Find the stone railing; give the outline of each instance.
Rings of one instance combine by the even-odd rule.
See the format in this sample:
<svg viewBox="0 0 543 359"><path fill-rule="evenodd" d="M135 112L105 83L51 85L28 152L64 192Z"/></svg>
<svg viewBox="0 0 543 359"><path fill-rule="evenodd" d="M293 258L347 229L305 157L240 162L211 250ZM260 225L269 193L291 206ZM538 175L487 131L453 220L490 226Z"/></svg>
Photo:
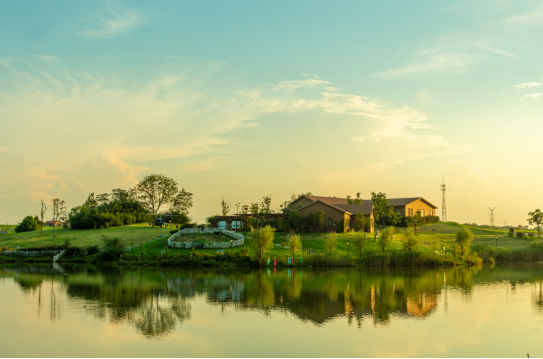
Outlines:
<svg viewBox="0 0 543 359"><path fill-rule="evenodd" d="M65 255L66 251L67 250L64 250L60 252L60 253L53 257L53 262L55 262L62 258Z"/></svg>
<svg viewBox="0 0 543 359"><path fill-rule="evenodd" d="M225 229L217 228L205 228L202 230L198 228L187 228L174 233L168 240L168 246L174 248L192 248L192 243L188 243L176 242L174 240L181 236L185 234L201 233L202 234L216 233L219 232L225 235L234 239L232 243L228 242L203 243L202 247L212 249L217 248L221 248L225 249L227 248L236 247L244 244L244 236L240 233L236 233Z"/></svg>

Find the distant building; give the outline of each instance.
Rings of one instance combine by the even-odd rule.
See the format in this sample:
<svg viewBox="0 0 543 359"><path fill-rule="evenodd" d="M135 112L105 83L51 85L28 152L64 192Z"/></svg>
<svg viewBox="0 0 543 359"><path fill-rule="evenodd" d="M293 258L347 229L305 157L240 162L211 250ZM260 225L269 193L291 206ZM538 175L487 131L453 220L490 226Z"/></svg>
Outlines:
<svg viewBox="0 0 543 359"><path fill-rule="evenodd" d="M363 204L349 204L347 198L328 197L318 196L304 196L298 198L289 204L289 207L297 211L304 217L311 213L315 213L319 210L324 211L324 221L323 226L326 231L335 231L338 223L343 219L345 220L347 229L359 230L356 226L355 222L356 214L361 213L367 218L371 220L370 232L374 232L373 221L374 223L374 208L371 200L363 200ZM428 201L421 197L415 197L413 198L392 198L388 199L389 206L394 205L394 209L396 213L404 217L413 216L419 210L422 216L435 216L437 207Z"/></svg>
<svg viewBox="0 0 543 359"><path fill-rule="evenodd" d="M61 227L63 226L63 222L59 221L46 221L44 225L48 227Z"/></svg>

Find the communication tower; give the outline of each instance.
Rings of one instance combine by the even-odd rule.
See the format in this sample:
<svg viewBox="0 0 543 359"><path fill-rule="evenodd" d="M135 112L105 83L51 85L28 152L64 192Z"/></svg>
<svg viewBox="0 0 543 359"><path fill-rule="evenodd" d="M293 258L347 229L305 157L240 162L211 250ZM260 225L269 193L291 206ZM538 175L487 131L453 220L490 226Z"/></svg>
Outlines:
<svg viewBox="0 0 543 359"><path fill-rule="evenodd" d="M496 207L492 208L489 207L490 212L490 216L491 226L494 227L494 212L495 208Z"/></svg>
<svg viewBox="0 0 543 359"><path fill-rule="evenodd" d="M445 195L446 187L444 183L441 185L440 185L442 193L442 212L441 221L443 222L447 222L447 215L446 206Z"/></svg>

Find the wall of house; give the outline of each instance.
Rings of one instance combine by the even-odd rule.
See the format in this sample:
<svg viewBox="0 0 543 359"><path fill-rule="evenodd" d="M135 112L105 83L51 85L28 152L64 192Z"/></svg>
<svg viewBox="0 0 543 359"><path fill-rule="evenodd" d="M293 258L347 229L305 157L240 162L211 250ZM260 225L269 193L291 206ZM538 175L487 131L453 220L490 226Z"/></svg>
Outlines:
<svg viewBox="0 0 543 359"><path fill-rule="evenodd" d="M415 214L417 210L419 210L424 211L424 212L423 216L436 215L436 209L429 205L425 202L419 199L405 206L405 212L404 216L409 216L410 214L409 208L410 209L412 209L413 216Z"/></svg>
<svg viewBox="0 0 543 359"><path fill-rule="evenodd" d="M309 207L299 210L300 216L306 217L310 213L316 214L317 210L322 210L324 213L324 218L323 222L324 228L327 232L336 231L336 227L335 222L338 222L344 219L344 212L337 210L326 205L322 203L317 203ZM328 226L328 219L332 217L334 225L332 226ZM347 217L347 223L349 223L349 219Z"/></svg>

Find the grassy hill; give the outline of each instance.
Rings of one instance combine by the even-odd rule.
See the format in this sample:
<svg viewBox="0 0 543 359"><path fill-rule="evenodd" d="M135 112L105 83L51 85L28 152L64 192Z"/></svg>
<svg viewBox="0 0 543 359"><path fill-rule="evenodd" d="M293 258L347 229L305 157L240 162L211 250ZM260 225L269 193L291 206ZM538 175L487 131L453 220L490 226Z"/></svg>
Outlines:
<svg viewBox="0 0 543 359"><path fill-rule="evenodd" d="M110 237L122 237L128 244L132 240L139 242L140 235L145 242L152 240L165 234L169 235L170 229L161 228L157 227L153 228L146 223L127 226L104 229L77 230L60 228L55 228L56 239L53 239L53 227L43 227L43 234L38 231L20 233L16 233L11 229L8 234L0 234L0 248L5 247L13 247L22 246L20 247L55 245L62 244L66 238L71 239L73 245L78 245L83 246L96 244L101 245L101 238L102 234L106 234Z"/></svg>
<svg viewBox="0 0 543 359"><path fill-rule="evenodd" d="M165 249L168 237L160 237L169 233L170 229L149 227L147 223L134 225L104 229L83 230L61 229L55 229L58 238L53 239L51 227L44 227L43 234L38 231L15 234L11 229L9 234L0 234L0 247L35 246L58 244L62 244L66 238L70 238L73 245L79 245L83 246L96 244L101 245L101 235L106 234L111 237L122 237L128 246L133 239L135 244L139 244L139 237L143 238L146 254L158 254ZM447 251L452 251L452 247L455 240L455 234L462 226L453 222L440 223L417 226L417 237L420 241L420 250L431 252L437 250L442 252L442 241ZM476 228L470 228L474 234L473 246L495 246L497 237L499 248L519 248L528 247L532 240L506 237L502 231L491 230ZM312 248L314 253L326 253L326 234L318 233L303 233L301 239L304 250ZM333 254L339 256L355 255L352 241L353 233L339 234ZM289 248L275 245L268 255L272 257L289 257ZM402 233L406 228L397 228L397 232L388 250L399 250L401 246ZM378 249L377 244L374 239L374 234L368 234L366 248ZM286 242L286 233L276 232L274 243L279 244ZM246 233L246 244L254 254L254 247L250 233ZM187 252L191 249L168 249L173 252ZM197 249L201 251L215 253L217 249ZM135 248L133 254L140 254L139 248ZM239 251L238 247L233 251Z"/></svg>

